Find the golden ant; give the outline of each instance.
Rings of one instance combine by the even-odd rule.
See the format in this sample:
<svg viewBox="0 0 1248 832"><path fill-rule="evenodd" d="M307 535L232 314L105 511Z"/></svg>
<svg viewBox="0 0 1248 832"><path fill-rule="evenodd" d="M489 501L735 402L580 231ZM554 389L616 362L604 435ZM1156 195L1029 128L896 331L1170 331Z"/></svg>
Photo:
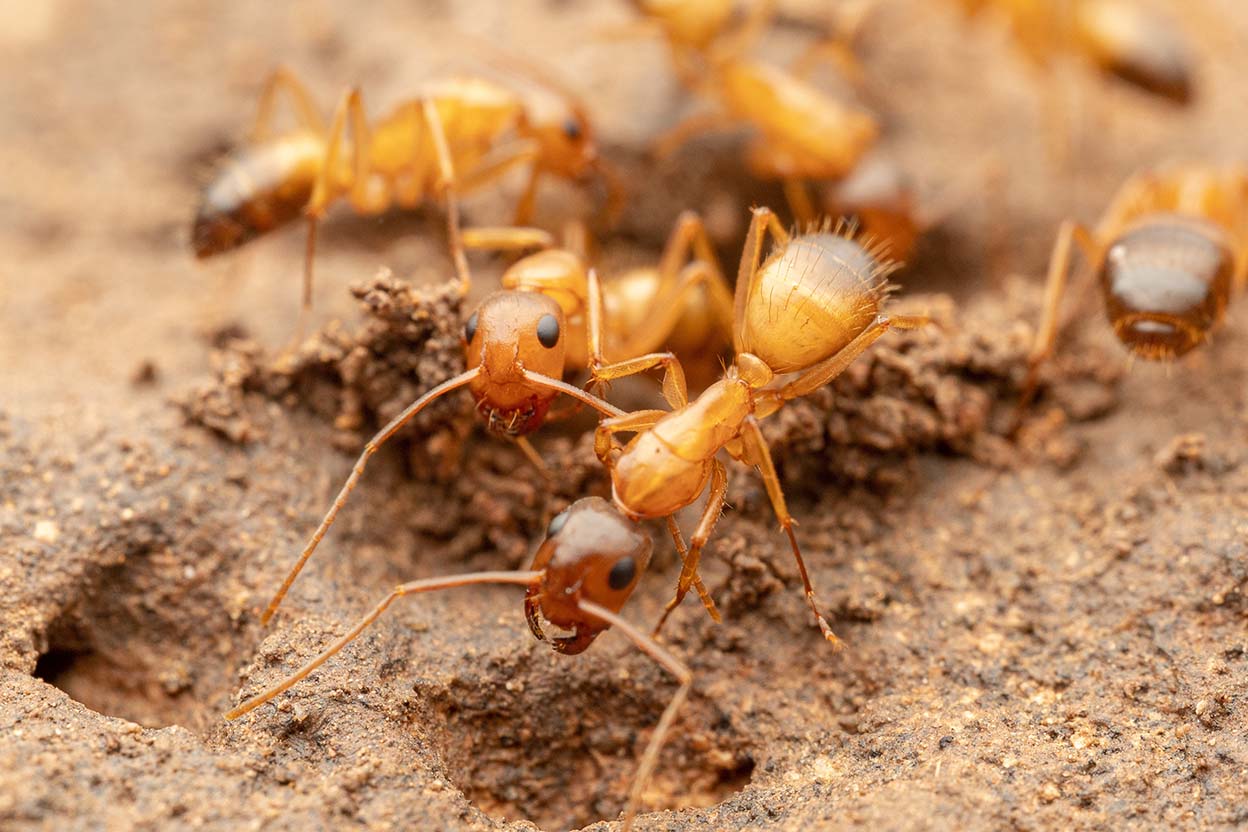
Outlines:
<svg viewBox="0 0 1248 832"><path fill-rule="evenodd" d="M344 197L356 211L368 215L381 214L393 204L414 209L442 189L470 190L497 180L514 168L529 165L528 181L516 206L516 223L530 222L540 178L547 174L580 182L595 174L607 184L609 212L618 209L622 194L619 180L599 154L585 109L572 95L542 76L535 80L562 103L560 107L538 107L506 86L483 78L459 77L427 83L419 96L404 103L369 127L358 88L349 88L337 105L328 132L306 88L285 68L276 70L265 84L249 142L231 155L203 193L192 231L193 246L199 259L233 249L302 215L308 220L300 329L311 305L312 269L318 223L333 202ZM287 93L298 119L298 128L275 134L272 123L278 94Z"/></svg>
<svg viewBox="0 0 1248 832"><path fill-rule="evenodd" d="M755 178L781 181L795 219L803 226L813 223L818 214L806 188L806 181L838 179L850 173L878 138L879 126L873 114L830 97L802 77L818 58L827 58L854 80L861 75L849 45L864 15L860 13L850 25L838 27L838 40L815 44L789 71L745 56L774 12L774 0L760 0L736 29L728 28L731 7L721 2L661 2L638 0L636 6L662 31L672 47L673 61L680 79L715 109L694 114L668 131L656 144L656 154L664 158L697 134L747 124L756 132L745 151L745 166Z"/></svg>
<svg viewBox="0 0 1248 832"><path fill-rule="evenodd" d="M1220 323L1231 298L1240 295L1248 278L1248 170L1186 166L1132 176L1120 189L1096 228L1090 230L1074 220L1062 223L1050 260L1042 315L1031 352L1015 423L1015 430L1035 392L1041 365L1052 355L1059 330L1059 310L1067 288L1074 243L1082 250L1085 262L1074 291L1080 310L1092 285L1100 283L1106 312L1116 335L1131 354L1147 360L1169 361L1205 343Z"/></svg>
<svg viewBox="0 0 1248 832"><path fill-rule="evenodd" d="M875 248L840 226L835 230L815 229L791 237L768 208L756 208L749 226L735 290L733 343L736 357L722 378L689 402L679 364L671 365L663 388L673 411L644 410L602 420L595 434L595 451L610 472L615 505L632 519L669 517L710 489L707 504L689 544L676 592L655 632L694 584L699 557L724 507L727 479L724 464L716 458L720 450L760 471L774 511L789 540L812 612L825 638L835 645L841 644L819 610L780 484L758 421L780 409L789 400L810 393L834 379L889 328L914 328L929 322L926 316L884 316L879 310L888 290L887 275L896 267ZM601 303L595 276L590 275L591 343L600 336ZM613 367L595 368L594 378L612 379ZM622 447L612 439L620 431L636 435ZM775 239L775 248L762 260L766 233ZM703 602L714 616L713 602L704 595Z"/></svg>
<svg viewBox="0 0 1248 832"><path fill-rule="evenodd" d="M543 617L550 625L573 634L549 640L556 652L574 654L584 651L600 633L614 626L680 682L649 740L633 779L620 829L629 830L677 712L687 697L693 680L689 668L675 656L618 614L632 593L649 562L653 542L647 534L602 498L583 498L551 520L546 537L528 571L478 572L402 583L338 639L296 671L227 712L226 719L236 719L294 686L342 649L382 615L396 599L409 595L477 584L512 584L526 587L525 615L534 634L545 641L540 622Z"/></svg>
<svg viewBox="0 0 1248 832"><path fill-rule="evenodd" d="M1178 104L1188 104L1192 97L1192 70L1188 50L1177 30L1171 22L1159 16L1135 0L956 0L970 16L990 9L1004 18L1020 52L1036 67L1046 69L1063 53L1082 55L1102 72L1125 81L1147 92Z"/></svg>

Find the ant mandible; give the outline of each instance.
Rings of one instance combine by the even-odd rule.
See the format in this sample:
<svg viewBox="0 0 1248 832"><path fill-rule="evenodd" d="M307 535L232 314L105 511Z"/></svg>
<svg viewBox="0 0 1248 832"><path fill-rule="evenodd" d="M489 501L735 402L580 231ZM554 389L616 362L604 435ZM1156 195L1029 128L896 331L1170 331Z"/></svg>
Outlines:
<svg viewBox="0 0 1248 832"><path fill-rule="evenodd" d="M551 647L559 653L576 654L586 650L598 635L612 627L624 633L640 649L675 677L679 684L649 740L633 779L620 829L629 830L677 712L686 699L692 684L691 670L675 656L618 614L648 565L652 548L651 537L606 501L595 497L580 499L550 521L546 537L528 571L478 572L402 583L337 640L295 672L238 705L225 715L228 720L236 719L286 691L322 665L380 617L396 599L409 595L478 584L509 584L527 587L523 609L534 636L545 641L540 619L572 635L550 639Z"/></svg>
<svg viewBox="0 0 1248 832"><path fill-rule="evenodd" d="M599 155L585 107L569 93L543 76L535 80L562 105L533 107L529 100L503 85L483 78L457 77L427 83L419 96L400 105L369 128L358 87L347 90L337 105L328 132L307 90L288 69L278 68L265 83L250 141L230 156L203 193L192 231L193 248L200 259L238 247L302 215L308 220L299 333L311 306L313 260L318 224L332 203L344 197L358 213L378 215L394 204L413 209L439 190L454 187L462 192L493 182L514 168L529 165L528 181L516 206L516 223L530 222L540 178L547 174L580 182L595 174L607 184L609 213L618 209L622 194L619 178ZM272 123L278 94L285 91L292 102L300 125L294 130L274 134Z"/></svg>
<svg viewBox="0 0 1248 832"><path fill-rule="evenodd" d="M1081 248L1085 262L1073 294L1082 301L1095 283L1100 283L1108 318L1118 339L1134 355L1147 360L1170 361L1205 343L1222 320L1229 301L1242 292L1248 279L1248 171L1241 168L1222 170L1201 166L1185 166L1135 175L1124 184L1094 230L1069 219L1060 227L1050 261L1042 315L1028 360L1028 369L1015 419L1015 431L1036 390L1040 367L1053 353L1060 327L1059 312L1068 281L1074 244Z"/></svg>
<svg viewBox="0 0 1248 832"><path fill-rule="evenodd" d="M780 409L785 402L810 393L834 379L889 328L914 328L928 323L927 316L885 316L879 311L889 289L886 277L897 265L883 257L880 251L844 227L815 229L791 237L768 208L756 208L749 226L735 290L733 339L736 357L721 379L689 402L681 376L675 374L664 388L674 411L646 410L601 420L595 435L595 451L610 473L615 505L632 519L668 517L709 490L709 498L689 545L676 592L655 632L692 586L700 556L724 507L727 481L725 465L715 457L721 449L740 461L759 469L774 511L790 543L808 603L825 638L839 647L838 639L819 610L786 503L759 421ZM596 279L591 275L591 340L598 337L601 305ZM612 437L619 432L636 433L622 448ZM764 261L762 255L767 232L776 244ZM595 377L610 379L613 367L597 368Z"/></svg>

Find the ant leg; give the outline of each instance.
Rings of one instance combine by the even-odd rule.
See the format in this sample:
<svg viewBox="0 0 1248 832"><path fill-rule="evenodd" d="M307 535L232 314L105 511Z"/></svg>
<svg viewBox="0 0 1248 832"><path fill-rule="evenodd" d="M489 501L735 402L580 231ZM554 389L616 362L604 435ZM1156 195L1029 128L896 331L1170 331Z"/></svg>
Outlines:
<svg viewBox="0 0 1248 832"><path fill-rule="evenodd" d="M695 572L692 585L710 616L715 623L722 623L722 618L713 599L699 575ZM683 564L688 558L688 549L684 541L674 515L668 515L666 522L679 556ZM674 605L670 609L666 608L659 621L652 632L652 636L657 638Z"/></svg>
<svg viewBox="0 0 1248 832"><path fill-rule="evenodd" d="M285 90L291 99L299 122L303 127L319 135L323 135L325 130L324 123L305 87L288 67L278 67L267 78L261 94L253 127L249 135L249 140L255 144L271 138L273 117L276 104L276 98L279 91Z"/></svg>
<svg viewBox="0 0 1248 832"><path fill-rule="evenodd" d="M346 633L323 651L292 674L235 707L224 715L227 720L236 719L284 692L306 677L358 636L364 630L381 616L396 599L408 595L477 584L512 584L532 587L539 582L543 573L535 571L495 571L474 573L419 580L399 585Z"/></svg>
<svg viewBox="0 0 1248 832"><path fill-rule="evenodd" d="M765 207L754 207L752 211L752 216L745 240L739 265L738 274L734 297L733 320L738 323L734 325L734 350L738 353L743 351L738 327L745 318L745 309L754 278L758 270L766 234L769 230L779 246L789 242L790 236L770 209Z"/></svg>
<svg viewBox="0 0 1248 832"><path fill-rule="evenodd" d="M522 436L517 436L512 439L521 450L529 461L547 482L552 482L553 478L549 468L540 455L526 437Z"/></svg>
<svg viewBox="0 0 1248 832"><path fill-rule="evenodd" d="M349 113L354 124L362 123L362 109L360 91L353 87L345 93L336 108L327 140L324 163L318 173L310 199L304 211L308 224L304 263L302 300L296 342L301 341L306 323L311 311L313 288L313 265L319 220L323 217L328 206L341 192L343 188L353 189L359 186L358 182L341 183L336 180L340 173L340 158ZM361 145L360 136L353 136L356 141L355 156L355 171L360 168Z"/></svg>
<svg viewBox="0 0 1248 832"><path fill-rule="evenodd" d="M717 521L722 514L726 499L727 477L723 463L714 459L712 468L708 500L694 533L690 540L687 554L684 558L675 596L667 604L654 632L657 633L673 610L681 603L698 576L697 569L702 551L710 537ZM717 611L710 614L718 621Z"/></svg>
<svg viewBox="0 0 1248 832"><path fill-rule="evenodd" d="M534 162L538 154L538 147L530 142L520 142L517 149L507 148L506 152L497 154L489 154L489 156L499 156L484 161L477 167L462 174L459 181L459 186L462 192L466 192L498 179L519 165Z"/></svg>
<svg viewBox="0 0 1248 832"><path fill-rule="evenodd" d="M421 101L425 122L431 136L439 168L440 186L446 205L448 236L452 257L459 280L461 295L467 295L471 285L471 275L464 250L460 226L460 213L455 175L451 155L439 113L433 100L427 97Z"/></svg>
<svg viewBox="0 0 1248 832"><path fill-rule="evenodd" d="M749 52L764 32L776 14L776 0L758 0L751 4L746 17L737 29L723 37L713 49L710 58L712 64L737 59Z"/></svg>
<svg viewBox="0 0 1248 832"><path fill-rule="evenodd" d="M805 181L785 177L783 181L783 189L795 222L799 228L807 228L812 226L818 217L818 213L811 199Z"/></svg>
<svg viewBox="0 0 1248 832"><path fill-rule="evenodd" d="M607 363L603 355L602 338L602 326L604 311L600 282L596 270L590 269L587 274L588 339L589 365L592 386L619 378L640 373L660 365L664 368L662 387L664 397L673 408L683 407L688 401L687 388L683 368L673 353L668 352L654 353L614 363Z"/></svg>
<svg viewBox="0 0 1248 832"><path fill-rule="evenodd" d="M711 132L732 125L732 120L725 114L718 112L705 112L693 114L661 134L653 146L653 154L656 159L663 160L672 156L680 147L699 134Z"/></svg>
<svg viewBox="0 0 1248 832"><path fill-rule="evenodd" d="M612 438L615 433L626 432L640 432L651 428L663 417L668 415L668 411L654 409L637 411L616 417L601 420L595 430L594 442L595 454L603 464L610 464L610 452L612 448Z"/></svg>
<svg viewBox="0 0 1248 832"><path fill-rule="evenodd" d="M554 248L556 244L553 235L543 229L527 227L477 227L461 231L461 241L464 249L509 252L517 252L531 249L544 250Z"/></svg>
<svg viewBox="0 0 1248 832"><path fill-rule="evenodd" d="M809 394L837 377L872 344L890 329L916 329L932 322L927 315L907 315L885 316L881 315L860 334L839 351L804 371L789 383L773 391L769 390L758 396L760 417L774 412L785 401Z"/></svg>
<svg viewBox="0 0 1248 832"><path fill-rule="evenodd" d="M1078 242L1089 261L1085 266L1085 273L1095 274L1091 266L1095 259L1096 244L1084 227L1076 222L1067 220L1060 227L1050 260L1041 317L1032 347L1027 358L1027 371L1013 419L1010 434L1016 433L1021 426L1022 419L1037 389L1040 368L1053 353L1059 329L1059 315L1062 299L1066 290L1073 250L1072 243Z"/></svg>
<svg viewBox="0 0 1248 832"><path fill-rule="evenodd" d="M543 170L535 163L531 168L526 185L517 204L514 220L515 225L520 226L530 225L535 211L538 183Z"/></svg>
<svg viewBox="0 0 1248 832"><path fill-rule="evenodd" d="M446 393L468 384L480 374L480 368L475 368L450 379L432 388L396 417L367 443L339 494L274 596L270 601L261 617L261 623L268 624L294 581L332 524L358 482L369 459L379 448L430 403Z"/></svg>
<svg viewBox="0 0 1248 832"><path fill-rule="evenodd" d="M649 310L642 325L632 332L616 353L627 356L648 353L658 349L675 329L694 293L704 287L714 320L728 334L732 328L732 292L727 283L702 220L694 211L683 211L665 246L658 268L658 287L649 303ZM688 263L691 253L695 259Z"/></svg>
<svg viewBox="0 0 1248 832"><path fill-rule="evenodd" d="M756 465L762 477L776 516L789 539L794 557L802 580L807 601L825 638L837 650L844 649L844 644L835 634L819 610L812 584L793 530L795 522L789 513L767 444L756 419L752 416L747 418L741 437L746 458Z"/></svg>
<svg viewBox="0 0 1248 832"><path fill-rule="evenodd" d="M657 763L659 754L674 723L677 712L687 698L692 685L692 674L688 667L666 649L617 614L595 603L583 599L577 602L579 608L613 627L628 637L640 650L648 655L677 679L679 686L660 718L648 742L635 775L620 828L622 832L629 832L646 787Z"/></svg>

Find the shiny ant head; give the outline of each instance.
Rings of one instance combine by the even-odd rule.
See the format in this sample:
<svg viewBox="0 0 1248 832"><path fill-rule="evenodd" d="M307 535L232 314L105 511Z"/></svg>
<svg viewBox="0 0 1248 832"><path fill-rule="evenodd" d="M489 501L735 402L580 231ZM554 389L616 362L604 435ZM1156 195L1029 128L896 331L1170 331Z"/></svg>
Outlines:
<svg viewBox="0 0 1248 832"><path fill-rule="evenodd" d="M271 142L242 148L225 159L203 192L192 228L192 243L196 256L201 259L240 247L251 240L301 216L312 193L324 153L324 143L309 133L298 133Z"/></svg>
<svg viewBox="0 0 1248 832"><path fill-rule="evenodd" d="M530 432L540 425L558 392L529 382L524 378L523 370L557 379L561 378L565 363L566 343L566 318L559 303L537 292L500 291L487 296L467 320L463 331L468 368L481 368L481 374L469 384L490 432L500 435L516 436Z"/></svg>
<svg viewBox="0 0 1248 832"><path fill-rule="evenodd" d="M585 599L615 612L619 611L631 595L651 556L652 542L648 534L607 501L597 497L579 499L550 521L545 540L538 550L531 568L544 572L540 583L531 589L525 599L525 611L531 630L537 638L545 640L540 618L573 635L551 639L552 646L559 652L571 654L582 652L609 626L582 610L578 601Z"/></svg>
<svg viewBox="0 0 1248 832"><path fill-rule="evenodd" d="M1117 336L1132 353L1149 360L1165 360L1181 356L1203 343L1223 314L1230 295L1234 258L1210 227L1181 216L1163 216L1127 231L1108 248L1102 268L1101 277L1107 312Z"/></svg>

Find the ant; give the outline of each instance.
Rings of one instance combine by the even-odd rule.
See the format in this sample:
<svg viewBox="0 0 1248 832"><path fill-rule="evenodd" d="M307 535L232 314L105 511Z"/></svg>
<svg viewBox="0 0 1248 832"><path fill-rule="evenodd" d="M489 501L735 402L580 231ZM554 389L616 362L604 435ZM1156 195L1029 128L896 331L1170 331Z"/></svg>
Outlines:
<svg viewBox="0 0 1248 832"><path fill-rule="evenodd" d="M1074 293L1081 301L1096 282L1100 284L1108 317L1118 339L1131 354L1146 360L1167 361L1182 356L1208 340L1221 321L1231 298L1240 295L1248 281L1248 170L1186 166L1135 175L1123 185L1094 230L1069 219L1060 227L1050 261L1042 315L1028 360L1028 369L1015 419L1014 432L1036 390L1040 367L1053 353L1059 330L1059 309L1067 287L1074 243L1083 251L1084 265Z"/></svg>
<svg viewBox="0 0 1248 832"><path fill-rule="evenodd" d="M603 419L595 432L595 452L610 472L615 505L632 519L669 517L709 490L709 498L688 547L675 595L655 629L656 633L693 584L700 555L723 509L727 482L725 465L715 457L720 450L760 471L775 514L791 545L809 605L825 638L838 648L842 646L818 608L778 477L758 422L793 400L829 383L890 328L916 328L929 322L928 316L885 316L879 311L889 289L886 277L898 266L843 224L790 235L768 208L754 208L741 259L734 299L734 360L721 379L689 402L678 363L665 381L664 391L674 411L645 410ZM595 276L591 274L591 341L600 335L601 297ZM622 431L636 434L622 447L612 437ZM774 237L774 249L762 260L766 234ZM611 376L610 367L597 369L598 375Z"/></svg>
<svg viewBox="0 0 1248 832"><path fill-rule="evenodd" d="M1004 17L1020 52L1037 67L1047 69L1062 52L1079 54L1086 58L1099 70L1154 95L1181 105L1190 103L1193 93L1191 61L1187 47L1173 24L1132 0L1064 0L1060 2L1037 2L1033 0L957 0L968 15L975 15L990 7Z"/></svg>
<svg viewBox="0 0 1248 832"><path fill-rule="evenodd" d="M576 223L565 229L563 245L557 246L547 231L528 228L473 228L462 231L463 245L471 249L501 251L540 248L509 266L501 277L502 288L519 290L539 286L560 301L568 318L569 334L565 363L567 372L639 356L649 356L662 347L679 356L686 371L692 362L699 371L719 359L732 323L732 290L725 279L703 221L693 210L681 212L656 265L630 269L601 281L605 307L603 355L592 357L588 351L586 306L588 302L589 244L583 225Z"/></svg>
<svg viewBox="0 0 1248 832"><path fill-rule="evenodd" d="M280 67L266 80L249 142L227 158L213 182L204 190L192 230L193 248L200 259L236 248L302 215L307 219L300 329L311 305L313 259L318 224L332 202L344 197L358 213L380 215L393 204L412 209L437 192L454 186L463 192L497 180L510 170L528 164L528 180L516 207L516 223L527 224L533 213L539 179L547 174L580 182L595 174L607 185L608 213L616 212L623 196L619 178L599 155L584 105L548 78L535 76L539 84L559 100L561 107L537 106L506 86L483 78L459 77L430 82L416 98L402 103L369 128L358 87L347 90L337 105L328 132L305 86L288 70ZM297 129L275 134L272 124L278 94L288 94L298 119Z"/></svg>
<svg viewBox="0 0 1248 832"><path fill-rule="evenodd" d="M656 766L659 752L692 685L692 673L682 661L619 615L649 563L653 543L648 535L608 502L598 497L581 498L550 521L546 538L537 551L530 570L479 572L419 580L399 585L342 636L298 670L230 710L224 718L234 720L290 689L361 634L399 597L478 584L512 584L526 587L524 610L530 629L539 640L547 640L540 619L572 635L550 638L550 644L557 653L580 654L603 632L612 627L624 633L635 645L675 677L679 684L650 738L633 779L620 829L629 831L646 786Z"/></svg>
<svg viewBox="0 0 1248 832"><path fill-rule="evenodd" d="M864 14L838 35L838 41L815 44L791 71L744 56L774 12L774 0L762 0L753 6L747 19L735 30L728 30L729 10L721 3L660 3L638 0L638 9L662 30L672 48L674 66L682 81L715 109L694 114L670 129L656 144L656 156L666 157L697 134L745 124L757 132L745 150L745 165L755 178L780 181L795 218L800 225L812 225L818 214L807 191L805 181L839 179L848 174L875 143L879 133L878 120L870 113L829 96L801 76L817 57L827 57L853 79L860 77L856 60L848 46Z"/></svg>
<svg viewBox="0 0 1248 832"><path fill-rule="evenodd" d="M597 275L572 253L553 249L519 261L509 269L502 288L487 295L465 322L463 335L468 370L428 390L369 440L338 495L263 614L262 621L267 623L355 488L373 454L431 402L462 387L468 387L488 433L514 441L536 468L546 474L545 465L526 437L549 419L567 415L550 411L554 400L562 393L612 418L625 413L600 397L559 379L569 365L569 353L586 343L585 353L573 353L580 368L589 363L593 382L598 384L659 367L666 368L664 389L670 400L676 377L683 388L683 373L672 352L652 352L609 365L604 356L600 322L592 335L585 330L584 317L598 287ZM724 294L727 308L729 293L699 218L685 213L672 235L658 270L661 289L651 302L647 325L634 331L624 350L638 345L641 339L660 344L678 322L683 300L700 284ZM453 188L448 190L447 218L452 256L457 270L461 297L467 294L472 284L459 225L458 204ZM478 244L521 245L545 234L531 229L487 229L473 238ZM684 547L674 520L669 518L669 529L680 552ZM712 611L713 605L699 578L695 586ZM681 268L691 248L699 258Z"/></svg>

